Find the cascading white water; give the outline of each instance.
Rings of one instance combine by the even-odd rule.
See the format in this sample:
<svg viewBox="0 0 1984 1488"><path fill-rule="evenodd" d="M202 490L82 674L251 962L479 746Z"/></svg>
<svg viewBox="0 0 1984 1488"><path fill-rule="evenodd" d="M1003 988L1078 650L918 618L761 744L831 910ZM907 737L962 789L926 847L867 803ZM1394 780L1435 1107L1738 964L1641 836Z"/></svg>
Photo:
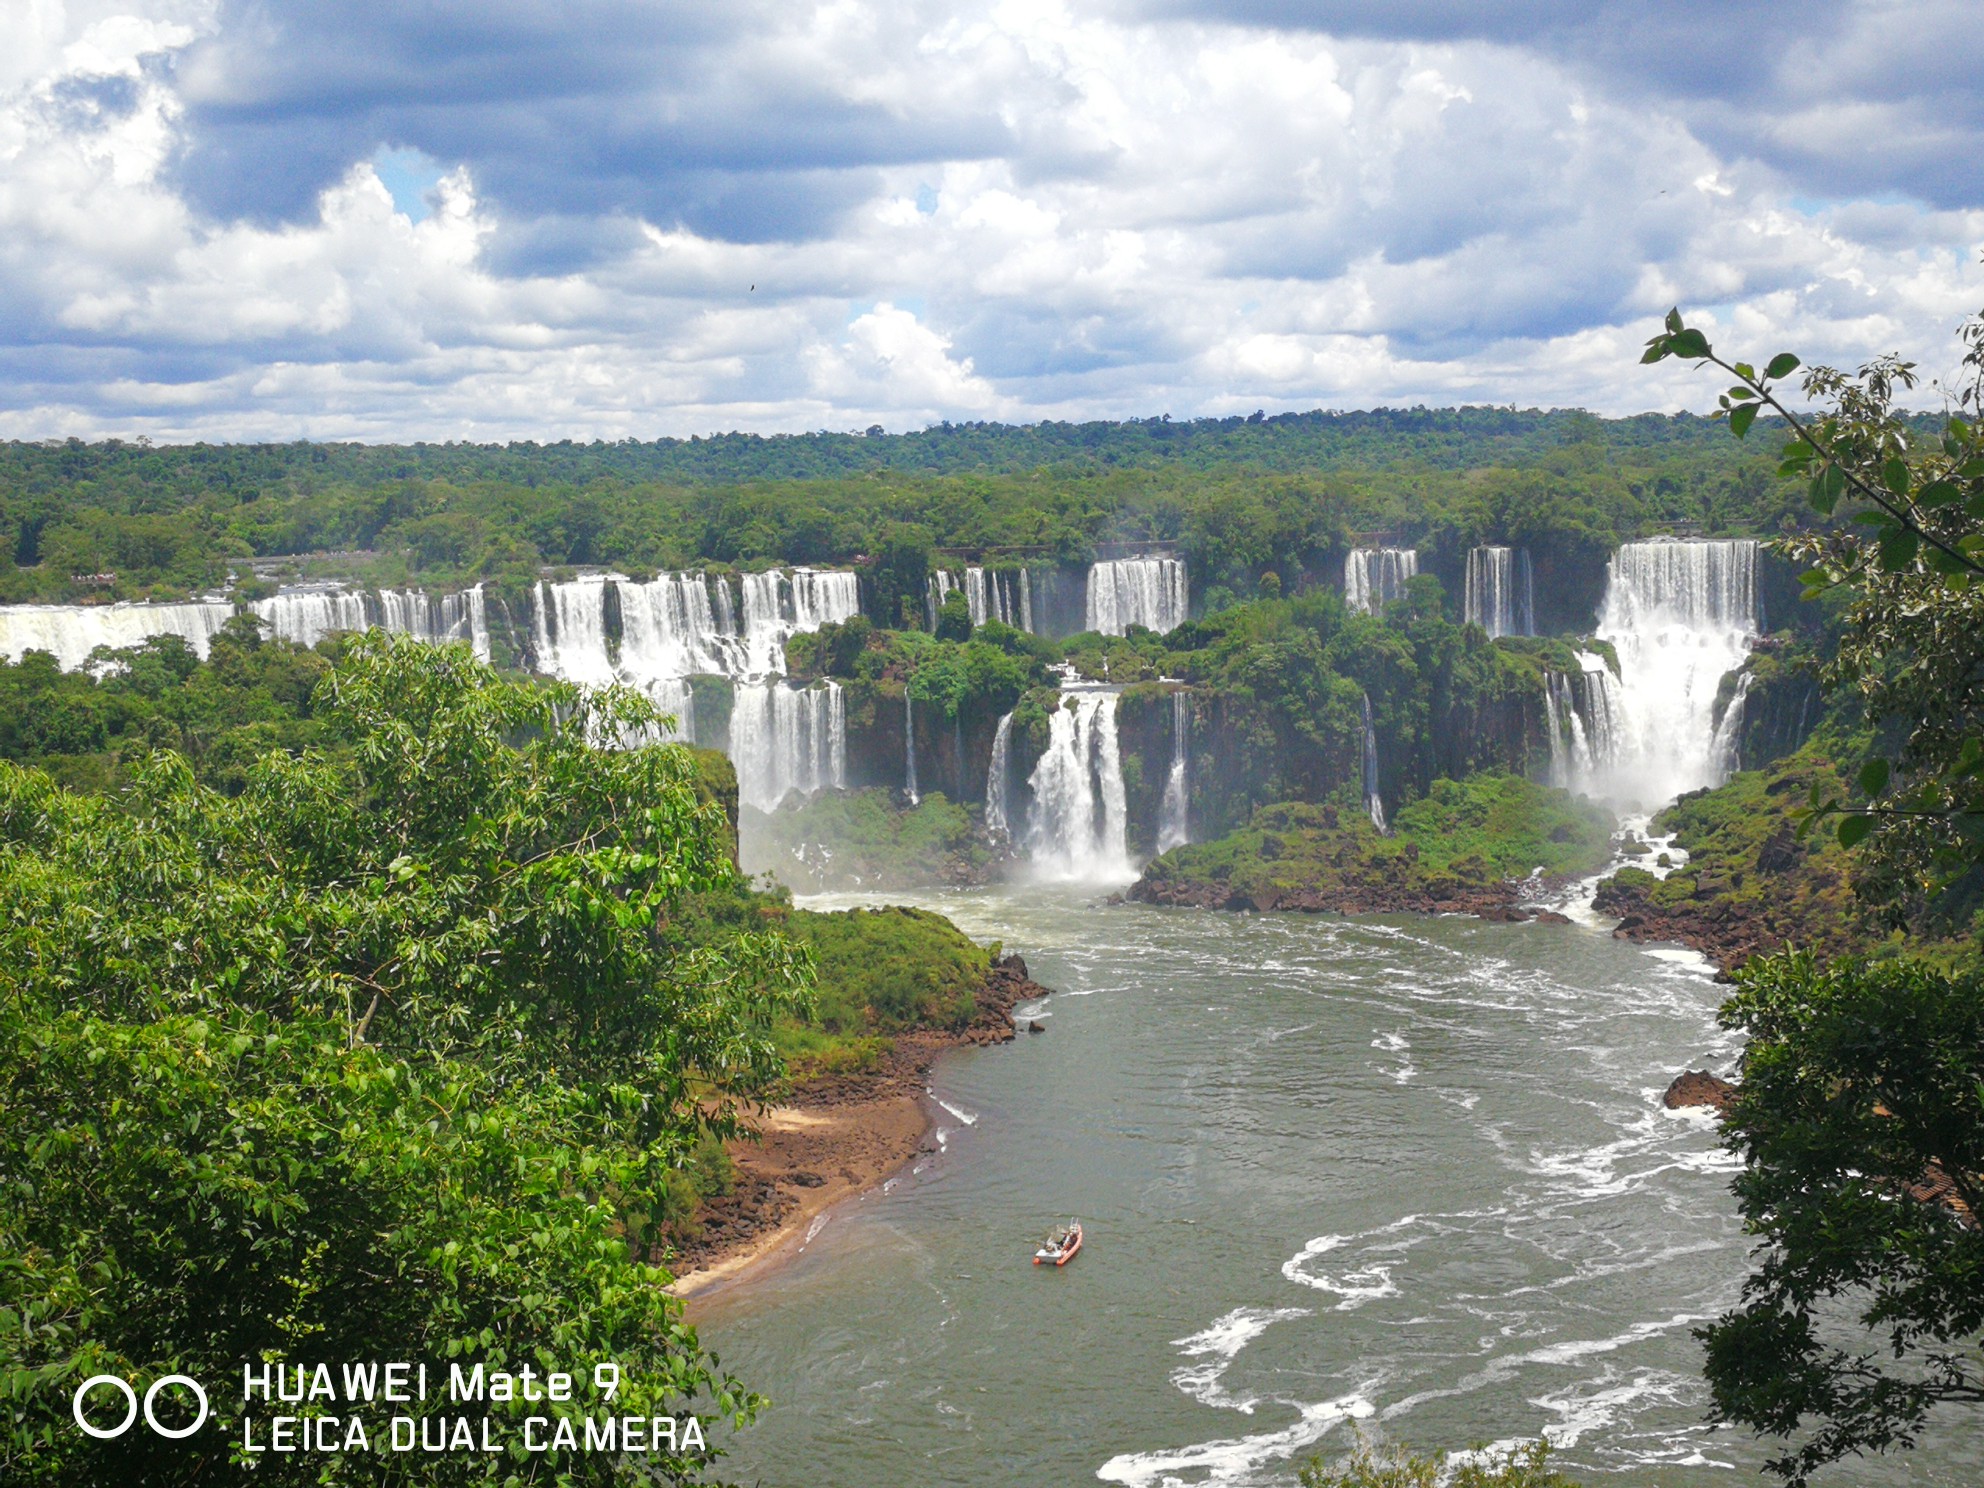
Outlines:
<svg viewBox="0 0 1984 1488"><path fill-rule="evenodd" d="M1013 714L1009 712L1001 717L996 727L987 774L985 816L986 833L996 841L1009 839L1011 835L1010 812L1010 737Z"/></svg>
<svg viewBox="0 0 1984 1488"><path fill-rule="evenodd" d="M1414 549L1381 548L1377 549L1352 549L1346 554L1344 572L1344 594L1346 606L1352 613L1377 614L1383 607L1404 595L1406 582L1418 573L1418 554Z"/></svg>
<svg viewBox="0 0 1984 1488"><path fill-rule="evenodd" d="M49 652L63 671L79 669L97 647L121 649L138 646L157 635L178 635L201 657L208 655L212 638L236 614L232 602L209 600L170 604L122 603L94 606L30 605L0 607L0 654L17 661L29 650Z"/></svg>
<svg viewBox="0 0 1984 1488"><path fill-rule="evenodd" d="M1189 591L1186 569L1182 560L1165 557L1150 557L1096 562L1091 568L1086 587L1086 630L1109 635L1124 635L1130 625L1140 625L1160 633L1167 633L1188 619Z"/></svg>
<svg viewBox="0 0 1984 1488"><path fill-rule="evenodd" d="M1746 668L1737 674L1732 695L1715 729L1710 753L1721 779L1741 769L1740 736L1748 693L1753 681L1753 673Z"/></svg>
<svg viewBox="0 0 1984 1488"><path fill-rule="evenodd" d="M926 590L926 607L929 628L934 632L943 602L953 590L959 587L957 577L950 570L938 569L930 572Z"/></svg>
<svg viewBox="0 0 1984 1488"><path fill-rule="evenodd" d="M1581 671L1575 674L1547 673L1545 699L1550 748L1550 784L1584 793L1597 793L1600 773L1612 761L1617 743L1623 732L1623 706L1620 686L1603 657L1589 652L1578 652Z"/></svg>
<svg viewBox="0 0 1984 1488"><path fill-rule="evenodd" d="M905 792L912 807L921 802L917 776L916 747L913 704L908 687L905 683L904 702L905 760L906 764L905 783Z"/></svg>
<svg viewBox="0 0 1984 1488"><path fill-rule="evenodd" d="M484 594L479 586L457 593L433 595L420 591L389 590L376 592L310 584L250 603L246 609L266 623L274 637L309 647L331 633L377 627L425 641L468 640L481 660L490 656ZM97 646L119 649L140 645L154 635L178 635L202 658L209 653L213 636L236 614L236 605L224 599L167 604L125 603L96 606L0 606L0 653L16 658L31 648L50 652L65 671L82 666Z"/></svg>
<svg viewBox="0 0 1984 1488"><path fill-rule="evenodd" d="M845 739L844 698L839 684L829 681L802 688L775 680L741 683L736 687L732 718L733 758L737 769L740 801L760 811L774 811L790 792L808 794L845 785Z"/></svg>
<svg viewBox="0 0 1984 1488"><path fill-rule="evenodd" d="M1618 806L1650 810L1688 790L1720 783L1728 768L1717 743L1714 704L1722 676L1743 666L1757 625L1756 580L1757 543L1751 540L1688 541L1658 539L1623 545L1611 562L1596 634L1613 645L1621 663L1612 736L1603 752L1594 738L1593 791Z"/></svg>
<svg viewBox="0 0 1984 1488"><path fill-rule="evenodd" d="M753 674L747 649L741 638L719 621L719 607L713 589L728 600L728 585L700 574L665 573L646 583L615 581L621 618L618 674L633 683L650 687L700 674L738 678Z"/></svg>
<svg viewBox="0 0 1984 1488"><path fill-rule="evenodd" d="M1382 801L1380 762L1372 708L1367 694L1361 694L1363 742L1363 788L1368 812L1373 825L1381 834L1389 831Z"/></svg>
<svg viewBox="0 0 1984 1488"><path fill-rule="evenodd" d="M1189 698L1184 688L1172 692L1172 758L1160 807L1156 847L1160 853L1189 842L1187 756L1189 743Z"/></svg>
<svg viewBox="0 0 1984 1488"><path fill-rule="evenodd" d="M1045 878L1086 881L1125 881L1133 875L1127 855L1126 800L1116 722L1117 695L1112 691L1085 689L1067 692L1050 717L1050 741L1029 779L1033 800L1028 829L1029 853L1038 873Z"/></svg>
<svg viewBox="0 0 1984 1488"><path fill-rule="evenodd" d="M1024 630L1031 630L1030 601L1027 592L1025 570L997 571L968 566L964 574L964 588L971 620L975 626L993 620Z"/></svg>
<svg viewBox="0 0 1984 1488"><path fill-rule="evenodd" d="M478 585L464 591L436 595L418 590L361 591L329 586L298 587L249 604L250 610L267 623L273 636L303 646L313 646L329 634L378 628L425 642L468 641L476 657L487 662L491 654L484 590Z"/></svg>
<svg viewBox="0 0 1984 1488"><path fill-rule="evenodd" d="M1492 638L1512 635L1525 636L1534 634L1532 569L1527 549L1515 550L1505 546L1484 546L1471 549L1466 562L1463 609L1465 622L1478 625Z"/></svg>
<svg viewBox="0 0 1984 1488"><path fill-rule="evenodd" d="M738 768L741 800L769 811L792 790L809 793L845 782L844 704L837 684L799 690L771 683L785 672L784 645L790 637L850 618L858 609L858 579L853 573L793 568L743 576L738 599L727 581L697 573L665 573L641 584L616 575L590 575L538 586L532 608L533 643L538 670L582 685L603 686L617 681L641 688L678 719L677 736L692 739L694 715L687 679L698 674L726 676L737 684L730 729L731 755ZM620 612L618 644L609 644L607 609L609 585Z"/></svg>

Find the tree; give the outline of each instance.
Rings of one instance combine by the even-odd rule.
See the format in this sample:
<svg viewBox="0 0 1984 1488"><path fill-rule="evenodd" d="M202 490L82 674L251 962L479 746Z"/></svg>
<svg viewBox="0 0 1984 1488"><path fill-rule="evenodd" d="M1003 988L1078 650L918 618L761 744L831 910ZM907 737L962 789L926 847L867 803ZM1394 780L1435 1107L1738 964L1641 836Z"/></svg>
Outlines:
<svg viewBox="0 0 1984 1488"><path fill-rule="evenodd" d="M937 613L935 628L935 634L941 640L964 642L971 638L973 627L966 598L962 590L954 589L947 594Z"/></svg>
<svg viewBox="0 0 1984 1488"><path fill-rule="evenodd" d="M1736 1186L1748 1228L1765 1242L1762 1264L1746 1284L1742 1305L1702 1332L1716 1411L1722 1416L1783 1438L1807 1430L1805 1441L1769 1465L1793 1483L1838 1457L1910 1443L1935 1405L1984 1402L1984 1227L1984 975L1948 975L1916 962L1822 967L1806 952L1755 959L1740 973L1741 989L1723 1009L1723 1022L1750 1035L1728 1137L1746 1161ZM1841 1304L1879 1347L1845 1335Z"/></svg>
<svg viewBox="0 0 1984 1488"><path fill-rule="evenodd" d="M1858 692L1876 747L1858 771L1859 800L1814 797L1811 822L1833 817L1842 844L1871 843L1864 860L1865 898L1896 927L1927 917L1948 925L1975 911L1984 891L1984 526L1984 364L1984 317L1963 327L1965 383L1954 392L1954 409L1942 420L1925 420L1897 408L1896 395L1917 385L1913 366L1894 357L1877 358L1851 376L1825 366L1808 370L1802 385L1818 409L1802 415L1783 400L1779 383L1801 365L1790 352L1773 357L1763 371L1718 357L1705 336L1672 313L1643 360L1686 356L1736 378L1719 403L1733 433L1745 436L1763 410L1776 414L1791 435L1779 469L1806 480L1813 509L1829 524L1780 545L1804 566L1808 596L1843 587L1850 596L1838 651L1824 673L1828 687Z"/></svg>
<svg viewBox="0 0 1984 1488"><path fill-rule="evenodd" d="M690 945L668 927L694 895L737 888L727 823L684 748L600 749L593 740L654 737L655 709L636 694L505 683L459 648L373 637L353 641L314 700L336 751L263 756L236 798L201 787L179 755L152 756L121 798L70 795L36 772L0 763L0 1400L0 1471L18 1482L199 1482L244 1467L237 1380L243 1364L406 1359L576 1371L616 1361L625 1379L614 1414L750 1414L756 1401L702 1352L655 1264L674 1174L780 1071L767 1022L807 999L811 962L778 934L744 930ZM524 1454L517 1426L557 1407L488 1404L503 1452L342 1458L339 1471L367 1481L586 1483L622 1479L612 1454ZM99 1371L143 1383L175 1371L209 1383L216 1419L184 1443L140 1431L96 1442L68 1423L70 1391ZM257 1459L257 1480L315 1483L323 1464L303 1454ZM694 1453L644 1459L665 1482L700 1477ZM439 1398L394 1408L406 1414L460 1410Z"/></svg>
<svg viewBox="0 0 1984 1488"><path fill-rule="evenodd" d="M1717 1415L1797 1443L1769 1465L1795 1485L1829 1461L1909 1443L1939 1403L1984 1403L1984 1229L1984 979L1911 961L1825 967L1807 954L1785 953L1748 962L1722 1018L1751 1037L1725 1138L1746 1164L1736 1186L1748 1230L1762 1239L1740 1306L1701 1331ZM1964 326L1966 381L1940 421L1907 415L1895 400L1917 382L1909 363L1880 357L1850 376L1823 366L1802 381L1817 411L1800 414L1778 392L1800 361L1782 352L1763 368L1725 360L1674 312L1643 358L1689 357L1734 377L1718 411L1740 438L1768 411L1791 433L1779 470L1802 478L1824 527L1781 544L1807 565L1806 592L1845 591L1844 630L1824 681L1859 695L1872 749L1858 771L1855 802L1814 791L1802 828L1832 819L1841 844L1860 848L1856 890L1891 925L1957 925L1976 909L1984 854L1984 442L1973 420L1984 410L1984 319ZM1838 1335L1844 1316L1882 1340L1878 1350Z"/></svg>

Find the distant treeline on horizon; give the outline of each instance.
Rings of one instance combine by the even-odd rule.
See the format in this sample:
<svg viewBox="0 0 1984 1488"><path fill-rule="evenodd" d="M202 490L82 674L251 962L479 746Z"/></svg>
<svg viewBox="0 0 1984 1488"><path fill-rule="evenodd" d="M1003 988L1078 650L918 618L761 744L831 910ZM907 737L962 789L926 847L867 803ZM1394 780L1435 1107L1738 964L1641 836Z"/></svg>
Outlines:
<svg viewBox="0 0 1984 1488"><path fill-rule="evenodd" d="M886 469L934 473L1005 472L1068 464L1139 467L1178 462L1237 463L1275 471L1377 467L1408 462L1446 469L1534 458L1553 449L1596 441L1610 447L1647 450L1697 448L1727 436L1719 421L1691 413L1649 413L1609 418L1581 410L1471 405L1456 407L1289 412L1173 420L1168 414L1120 421L944 422L893 435L874 425L865 432L729 433L607 441L333 441L152 443L144 439L10 441L0 445L0 477L45 472L50 459L95 461L106 471L142 466L152 457L178 458L207 476L229 468L266 481L300 463L345 478L571 478L578 463L593 477L719 481L828 478ZM71 464L58 467L67 479L81 474Z"/></svg>
<svg viewBox="0 0 1984 1488"><path fill-rule="evenodd" d="M1590 569L1622 541L1664 529L1769 536L1810 520L1800 490L1775 474L1780 431L1761 426L1740 442L1716 419L1689 414L1603 418L1583 411L1469 407L1021 425L947 423L909 434L726 435L638 442L377 445L334 443L153 445L135 440L0 443L0 602L175 598L247 579L247 561L334 553L310 564L262 563L263 578L334 577L375 585L529 584L542 569L611 565L634 571L797 564L865 567L885 592L882 613L916 625L929 565L964 555L1082 565L1105 544L1158 542L1187 559L1195 592L1212 604L1301 589L1340 569L1347 546L1375 540L1409 543L1451 568L1478 542L1530 547L1540 566Z"/></svg>

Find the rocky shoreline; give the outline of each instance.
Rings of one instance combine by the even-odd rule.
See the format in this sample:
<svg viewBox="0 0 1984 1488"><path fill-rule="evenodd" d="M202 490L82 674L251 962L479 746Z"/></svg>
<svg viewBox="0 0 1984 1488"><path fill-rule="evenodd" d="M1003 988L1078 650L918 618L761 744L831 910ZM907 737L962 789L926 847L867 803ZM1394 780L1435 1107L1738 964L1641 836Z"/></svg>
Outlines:
<svg viewBox="0 0 1984 1488"><path fill-rule="evenodd" d="M960 1030L919 1030L899 1036L878 1067L854 1073L818 1077L795 1084L784 1102L760 1114L754 1134L727 1144L736 1174L730 1192L706 1201L697 1215L702 1232L669 1258L677 1295L694 1296L735 1281L742 1273L783 1250L827 1209L870 1190L931 1148L926 1082L935 1060L947 1050L1012 1042L1019 1030L1012 1011L1018 1003L1049 995L1051 990L1031 980L1024 958L1012 953L994 961L979 992L973 1018Z"/></svg>

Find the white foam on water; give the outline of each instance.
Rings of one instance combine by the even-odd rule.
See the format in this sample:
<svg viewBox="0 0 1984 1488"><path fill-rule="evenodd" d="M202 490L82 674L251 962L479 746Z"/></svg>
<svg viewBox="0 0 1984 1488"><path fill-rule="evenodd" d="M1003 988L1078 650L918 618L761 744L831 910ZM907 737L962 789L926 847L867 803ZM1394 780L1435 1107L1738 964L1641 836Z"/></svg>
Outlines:
<svg viewBox="0 0 1984 1488"><path fill-rule="evenodd" d="M829 1222L829 1214L823 1213L814 1217L809 1225L801 1242L802 1247L811 1243L823 1230Z"/></svg>
<svg viewBox="0 0 1984 1488"><path fill-rule="evenodd" d="M1121 1454L1106 1461L1097 1472L1098 1479L1135 1488L1211 1488L1249 1481L1255 1468L1269 1461L1286 1460L1323 1438L1338 1422L1370 1418L1375 1407L1358 1392L1318 1403L1287 1402L1301 1415L1295 1423L1278 1431L1210 1441L1174 1450Z"/></svg>
<svg viewBox="0 0 1984 1488"><path fill-rule="evenodd" d="M1545 1427L1543 1434L1555 1448L1568 1449L1576 1446L1582 1437L1619 1424L1649 1405L1687 1406L1700 1394L1699 1383L1669 1370L1646 1369L1635 1372L1629 1381L1614 1383L1619 1377L1612 1370L1604 1370L1596 1381L1582 1381L1565 1389L1536 1397L1530 1402L1558 1415L1562 1419Z"/></svg>
<svg viewBox="0 0 1984 1488"><path fill-rule="evenodd" d="M966 1111L933 1093L932 1097L938 1105L955 1118L966 1126L974 1126L979 1118L977 1114Z"/></svg>
<svg viewBox="0 0 1984 1488"><path fill-rule="evenodd" d="M1315 1258L1337 1249L1353 1238L1341 1235L1323 1235L1311 1240L1281 1267L1284 1278L1298 1284L1341 1297L1334 1310L1341 1311L1353 1310L1372 1300L1400 1294L1391 1278L1391 1264L1375 1262L1334 1275L1305 1269ZM1411 1223L1415 1216L1399 1224Z"/></svg>
<svg viewBox="0 0 1984 1488"><path fill-rule="evenodd" d="M1205 1405L1252 1414L1257 1397L1240 1398L1227 1392L1221 1380L1237 1354L1275 1322L1312 1315L1308 1308L1272 1309L1241 1307L1228 1313L1200 1332L1172 1342L1185 1357L1202 1360L1174 1372L1172 1382L1185 1394Z"/></svg>

